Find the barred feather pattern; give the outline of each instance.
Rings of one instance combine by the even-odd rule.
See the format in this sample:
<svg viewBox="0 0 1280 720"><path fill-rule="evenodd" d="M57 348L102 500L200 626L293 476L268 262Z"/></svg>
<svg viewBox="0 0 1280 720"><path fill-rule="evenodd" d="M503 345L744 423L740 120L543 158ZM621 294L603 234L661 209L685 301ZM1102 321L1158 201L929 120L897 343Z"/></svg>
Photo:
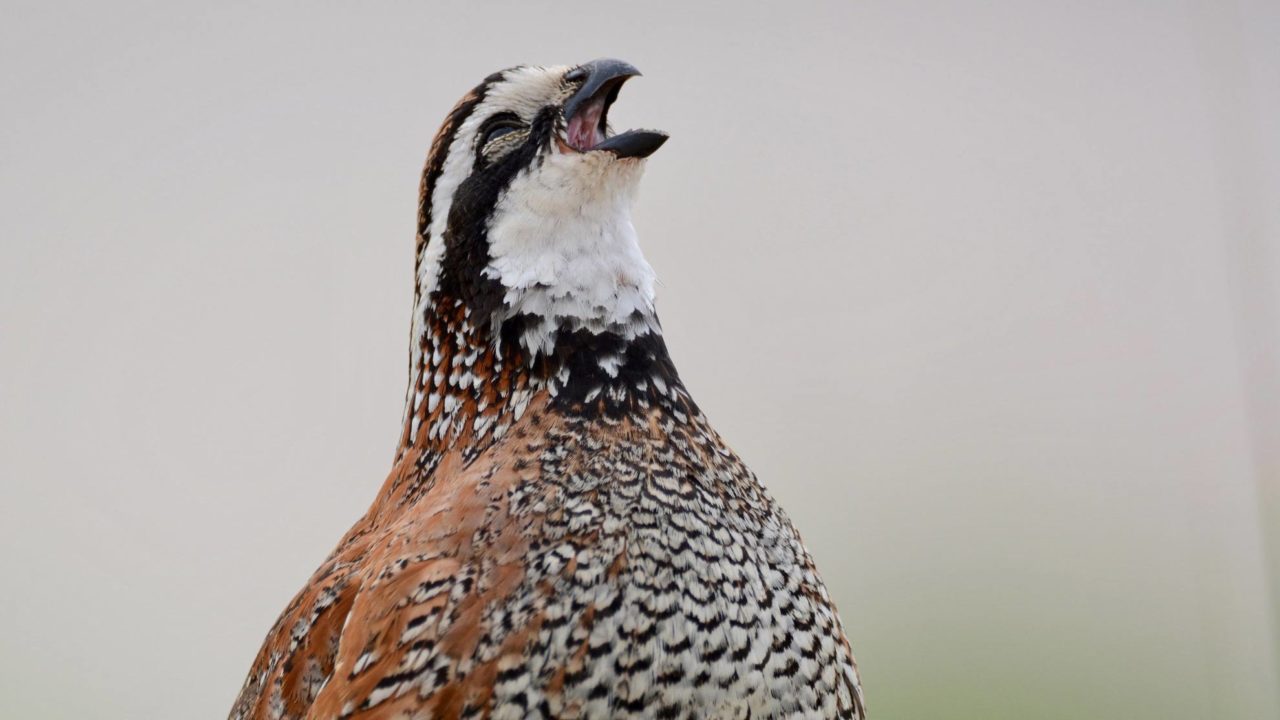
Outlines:
<svg viewBox="0 0 1280 720"><path fill-rule="evenodd" d="M808 554L787 518L699 413L680 423L660 408L608 423L558 414L545 397L501 441L469 464L455 450L437 467L431 487L413 504L383 503L357 525L281 618L249 677L232 718L550 717L625 718L863 717L856 668L838 618ZM414 453L409 453L396 472L414 468Z"/></svg>

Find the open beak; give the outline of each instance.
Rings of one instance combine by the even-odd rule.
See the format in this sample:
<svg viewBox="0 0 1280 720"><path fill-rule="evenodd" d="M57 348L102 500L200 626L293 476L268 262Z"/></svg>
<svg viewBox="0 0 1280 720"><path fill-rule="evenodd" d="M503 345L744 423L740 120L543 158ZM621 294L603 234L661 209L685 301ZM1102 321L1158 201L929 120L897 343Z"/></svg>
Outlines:
<svg viewBox="0 0 1280 720"><path fill-rule="evenodd" d="M616 59L598 59L575 68L564 75L567 82L580 82L581 86L564 104L563 112L566 122L566 136L561 143L573 152L608 151L620 158L644 158L656 151L669 138L666 133L654 130L635 129L611 135L607 125L607 114L622 85L628 78L642 74L633 65Z"/></svg>

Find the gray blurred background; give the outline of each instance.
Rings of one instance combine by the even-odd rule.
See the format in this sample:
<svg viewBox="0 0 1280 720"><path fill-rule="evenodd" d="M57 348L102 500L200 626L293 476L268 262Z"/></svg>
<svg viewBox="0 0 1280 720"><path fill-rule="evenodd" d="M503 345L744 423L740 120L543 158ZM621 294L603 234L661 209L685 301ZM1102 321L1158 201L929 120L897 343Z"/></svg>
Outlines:
<svg viewBox="0 0 1280 720"><path fill-rule="evenodd" d="M455 99L491 71L517 63L573 63L608 54L635 62L647 75L626 87L613 122L667 128L673 139L650 162L636 223L661 280L659 304L672 353L695 397L801 527L839 604L861 665L873 719L1140 718L1269 719L1279 717L1275 627L1280 563L1280 9L1274 2L937 2L582 4L521 3L4 3L0 34L0 331L0 717L219 718L227 711L267 627L373 496L391 463L404 397L417 177L432 134Z"/></svg>

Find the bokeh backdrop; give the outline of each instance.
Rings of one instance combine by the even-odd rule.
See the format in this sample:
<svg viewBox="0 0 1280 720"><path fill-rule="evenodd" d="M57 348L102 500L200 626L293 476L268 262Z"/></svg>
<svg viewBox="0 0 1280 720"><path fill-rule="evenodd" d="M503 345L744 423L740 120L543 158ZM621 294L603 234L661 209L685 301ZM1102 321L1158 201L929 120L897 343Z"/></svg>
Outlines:
<svg viewBox="0 0 1280 720"><path fill-rule="evenodd" d="M375 493L391 462L404 391L418 172L432 134L454 100L493 69L621 56L647 73L629 84L613 113L616 124L664 127L673 138L650 162L636 221L661 284L659 303L672 353L696 399L792 515L812 548L847 622L874 719L1279 718L1276 637L1280 422L1280 43L1280 5L1256 0L741 3L364 2L5 2L0 31L0 323L0 716L8 718L219 718L227 711L268 625Z"/></svg>

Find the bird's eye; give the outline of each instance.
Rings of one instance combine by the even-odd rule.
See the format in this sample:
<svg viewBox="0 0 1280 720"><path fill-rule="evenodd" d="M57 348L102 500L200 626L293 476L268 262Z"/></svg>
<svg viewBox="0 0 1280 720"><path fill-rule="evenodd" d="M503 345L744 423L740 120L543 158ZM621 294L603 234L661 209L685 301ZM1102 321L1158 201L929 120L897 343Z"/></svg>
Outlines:
<svg viewBox="0 0 1280 720"><path fill-rule="evenodd" d="M502 137L522 129L521 125L514 121L502 121L487 128L482 138L482 147L487 146L495 140Z"/></svg>

